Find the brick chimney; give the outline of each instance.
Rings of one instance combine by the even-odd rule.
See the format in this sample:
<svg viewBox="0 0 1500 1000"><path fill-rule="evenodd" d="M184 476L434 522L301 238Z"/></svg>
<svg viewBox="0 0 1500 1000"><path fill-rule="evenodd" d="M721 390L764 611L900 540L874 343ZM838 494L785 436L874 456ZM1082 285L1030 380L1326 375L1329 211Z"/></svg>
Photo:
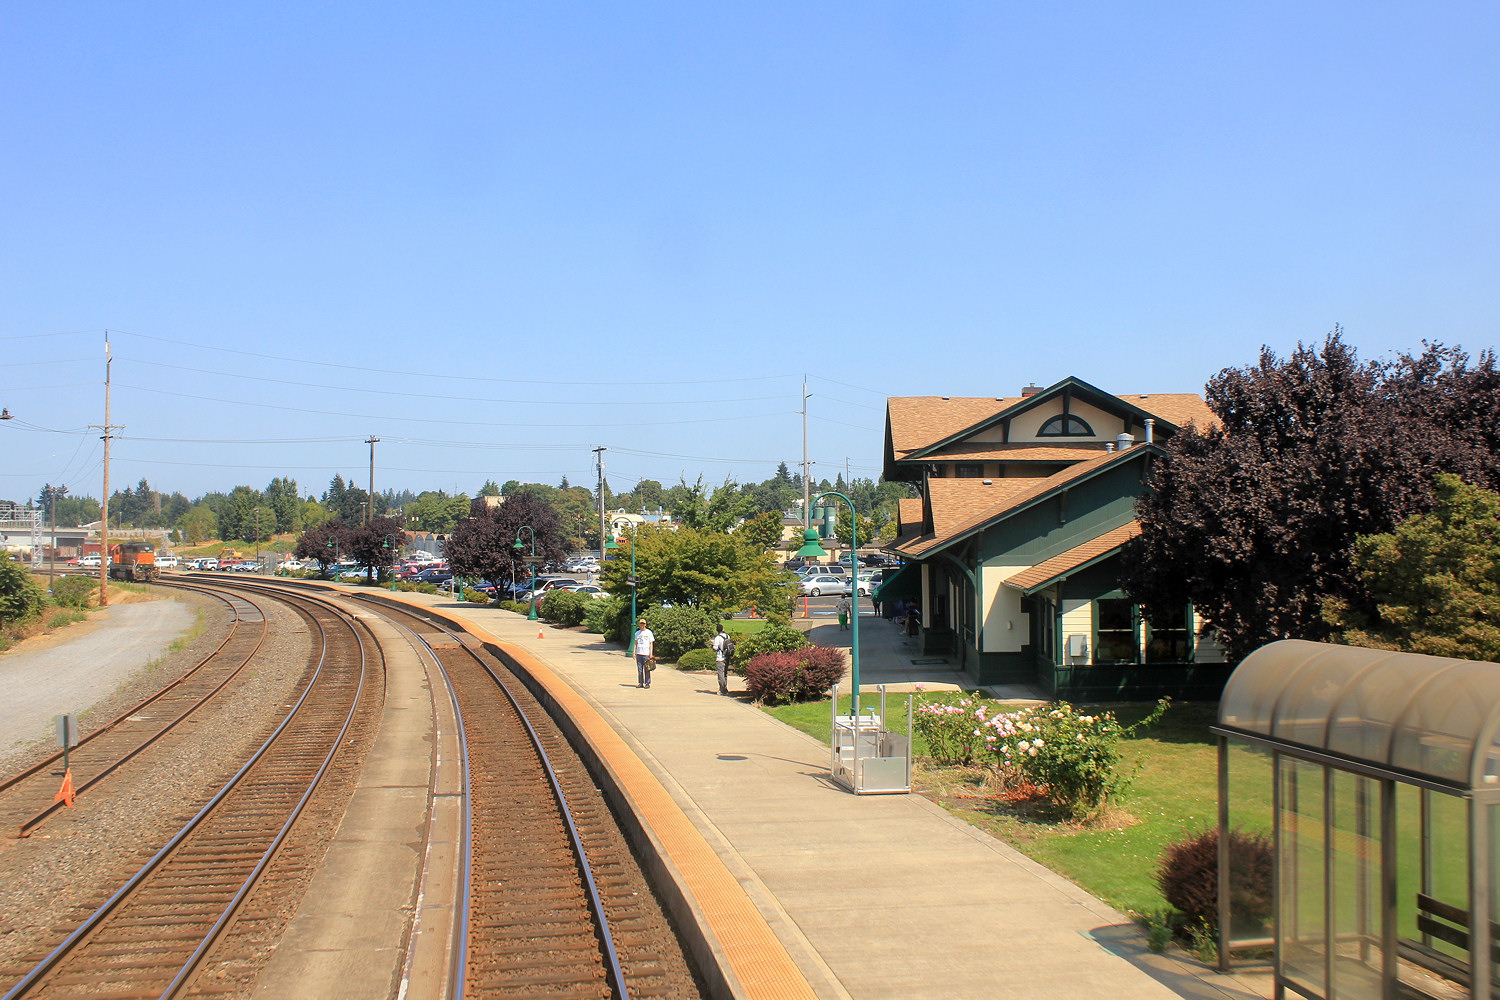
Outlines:
<svg viewBox="0 0 1500 1000"><path fill-rule="evenodd" d="M1042 390L1042 387L1033 383L1027 385L1022 388L1021 393L1022 398L1037 394Z"/></svg>

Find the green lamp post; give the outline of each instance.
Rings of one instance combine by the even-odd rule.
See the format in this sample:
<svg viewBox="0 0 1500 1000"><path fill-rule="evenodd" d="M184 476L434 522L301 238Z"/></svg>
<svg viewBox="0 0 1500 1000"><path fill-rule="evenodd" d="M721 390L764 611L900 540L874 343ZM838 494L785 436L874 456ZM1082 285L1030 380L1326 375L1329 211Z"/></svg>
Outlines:
<svg viewBox="0 0 1500 1000"><path fill-rule="evenodd" d="M633 630L636 626L637 620L637 595L635 530L632 525L630 551L630 569L626 584L631 594L631 612L629 628ZM606 551L617 552L620 547L612 534L603 547ZM628 656L632 651L632 644L628 643L626 651Z"/></svg>
<svg viewBox="0 0 1500 1000"><path fill-rule="evenodd" d="M536 609L536 581L535 566L538 561L535 544L536 542L534 529L529 525L523 525L518 528L513 547L518 554L526 549L521 537L521 532L528 532L530 541L530 555L523 558L527 563L533 574L530 584L531 599L528 620L535 621L538 617Z"/></svg>
<svg viewBox="0 0 1500 1000"><path fill-rule="evenodd" d="M404 536L394 533L387 533L384 537L383 548L388 549L392 549L392 539L400 539ZM394 569L394 559L390 571L390 591L396 592L396 575Z"/></svg>
<svg viewBox="0 0 1500 1000"><path fill-rule="evenodd" d="M851 675L852 697L851 715L857 719L859 714L860 682L860 671L858 557L852 559L850 588L853 613L851 623ZM851 499L842 493L832 491L819 494L812 502L817 503L828 497L837 497L849 506L851 514L851 553L857 553L857 513ZM819 543L817 529L809 528L804 532L804 544L797 554L801 557L820 558L828 555Z"/></svg>

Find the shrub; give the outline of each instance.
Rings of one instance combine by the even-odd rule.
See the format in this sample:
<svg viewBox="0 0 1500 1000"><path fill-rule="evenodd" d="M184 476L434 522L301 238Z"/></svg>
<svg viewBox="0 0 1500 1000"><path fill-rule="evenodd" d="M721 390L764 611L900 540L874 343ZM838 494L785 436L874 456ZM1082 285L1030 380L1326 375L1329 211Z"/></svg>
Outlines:
<svg viewBox="0 0 1500 1000"><path fill-rule="evenodd" d="M595 599L574 591L562 590L552 590L545 594L538 606L538 613L543 619L565 627L570 627L582 624L584 620L586 602L591 602Z"/></svg>
<svg viewBox="0 0 1500 1000"><path fill-rule="evenodd" d="M42 589L35 581L26 567L0 553L0 625L10 626L29 620L40 612L45 602L45 596Z"/></svg>
<svg viewBox="0 0 1500 1000"><path fill-rule="evenodd" d="M1217 930L1218 832L1212 828L1167 846L1156 874L1157 883L1167 901L1183 913L1189 926L1204 926ZM1269 837L1235 828L1229 832L1230 905L1234 925L1261 927L1270 919L1272 908L1272 844Z"/></svg>
<svg viewBox="0 0 1500 1000"><path fill-rule="evenodd" d="M530 609L530 603L526 602L510 600L502 600L496 603L499 608L522 615L529 615Z"/></svg>
<svg viewBox="0 0 1500 1000"><path fill-rule="evenodd" d="M629 602L619 596L611 596L604 599L593 598L584 608L584 616L583 625L587 631L608 636L616 620L629 614Z"/></svg>
<svg viewBox="0 0 1500 1000"><path fill-rule="evenodd" d="M50 616L47 622L47 629L55 629L70 624L86 620L86 615L78 610L58 610Z"/></svg>
<svg viewBox="0 0 1500 1000"><path fill-rule="evenodd" d="M994 716L985 722L982 731L1000 766L1003 779L1026 782L1045 789L1050 799L1076 819L1085 819L1100 813L1111 799L1125 793L1134 776L1119 773L1119 739L1156 721L1166 709L1168 699L1162 699L1152 713L1130 728L1123 727L1111 712L1084 716L1065 701Z"/></svg>
<svg viewBox="0 0 1500 1000"><path fill-rule="evenodd" d="M846 673L843 649L810 645L793 652L773 652L758 654L746 664L745 673L747 688L755 699L772 704L820 698Z"/></svg>
<svg viewBox="0 0 1500 1000"><path fill-rule="evenodd" d="M805 634L788 624L772 621L759 631L735 640L736 644L735 652L731 662L737 673L746 673L746 667L750 660L759 655L777 652L795 652L811 645Z"/></svg>
<svg viewBox="0 0 1500 1000"><path fill-rule="evenodd" d="M475 604L482 605L489 604L493 598L491 594L487 592L463 586L462 591L465 601Z"/></svg>
<svg viewBox="0 0 1500 1000"><path fill-rule="evenodd" d="M85 576L65 576L55 582L53 588L53 598L58 605L69 608L80 609L89 607L91 598L97 590L98 584L96 580Z"/></svg>
<svg viewBox="0 0 1500 1000"><path fill-rule="evenodd" d="M686 651L678 658L677 663L678 668L684 670L714 670L716 662L714 651L708 648L697 648Z"/></svg>
<svg viewBox="0 0 1500 1000"><path fill-rule="evenodd" d="M686 652L705 647L717 632L720 617L701 608L681 606L669 608L650 608L640 613L655 636L654 651L657 659L663 661L675 661Z"/></svg>
<svg viewBox="0 0 1500 1000"><path fill-rule="evenodd" d="M933 763L940 766L971 765L987 746L983 733L989 720L984 702L979 698L960 692L954 692L931 701L923 699L915 708L912 721L916 734L924 740Z"/></svg>
<svg viewBox="0 0 1500 1000"><path fill-rule="evenodd" d="M396 591L403 592L433 594L437 593L437 586L427 583L398 581L396 585Z"/></svg>

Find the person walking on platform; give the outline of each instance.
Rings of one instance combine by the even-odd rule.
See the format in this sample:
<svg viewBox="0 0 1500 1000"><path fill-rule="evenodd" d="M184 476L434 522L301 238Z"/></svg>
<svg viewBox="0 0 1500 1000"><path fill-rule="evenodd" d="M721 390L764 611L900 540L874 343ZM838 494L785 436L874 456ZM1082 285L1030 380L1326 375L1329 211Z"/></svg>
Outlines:
<svg viewBox="0 0 1500 1000"><path fill-rule="evenodd" d="M728 696L730 692L727 683L729 660L733 653L735 646L728 633L727 624L722 626L710 644L714 652L719 691L720 696Z"/></svg>
<svg viewBox="0 0 1500 1000"><path fill-rule="evenodd" d="M849 618L851 607L851 602L849 596L841 596L836 603L836 611L838 618L838 626L839 630L849 630Z"/></svg>
<svg viewBox="0 0 1500 1000"><path fill-rule="evenodd" d="M638 672L638 687L648 689L651 685L651 672L655 669L654 656L654 634L647 626L645 618L638 619L632 647Z"/></svg>

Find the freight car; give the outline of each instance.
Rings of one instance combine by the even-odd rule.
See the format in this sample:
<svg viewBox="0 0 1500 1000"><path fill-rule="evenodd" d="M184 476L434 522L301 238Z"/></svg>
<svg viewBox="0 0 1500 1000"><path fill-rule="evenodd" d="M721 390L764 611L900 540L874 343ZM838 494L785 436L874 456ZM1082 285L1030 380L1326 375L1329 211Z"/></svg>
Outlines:
<svg viewBox="0 0 1500 1000"><path fill-rule="evenodd" d="M156 582L159 577L159 571L156 565L154 546L145 542L127 542L110 546L111 558L109 575L112 579L136 582Z"/></svg>

